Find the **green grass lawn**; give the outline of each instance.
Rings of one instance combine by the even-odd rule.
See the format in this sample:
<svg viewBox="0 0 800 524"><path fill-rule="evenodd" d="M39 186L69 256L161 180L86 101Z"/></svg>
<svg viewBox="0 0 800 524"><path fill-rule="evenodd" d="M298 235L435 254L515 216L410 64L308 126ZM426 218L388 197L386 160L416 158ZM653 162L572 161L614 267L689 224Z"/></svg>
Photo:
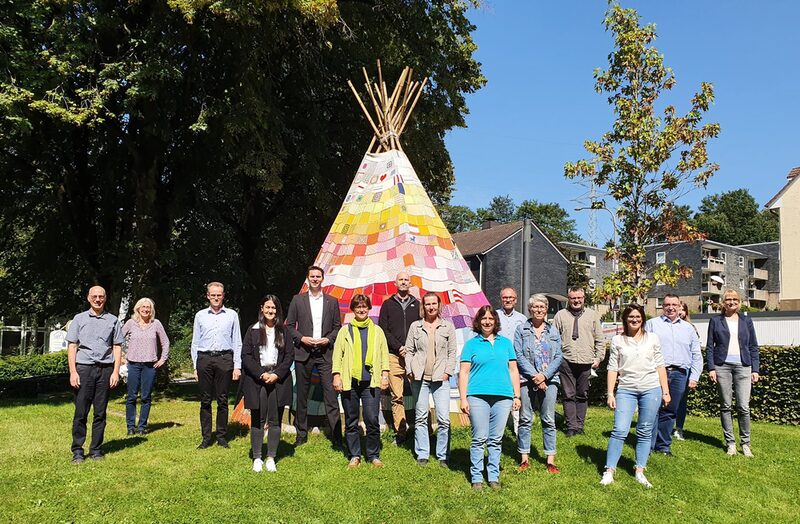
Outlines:
<svg viewBox="0 0 800 524"><path fill-rule="evenodd" d="M291 435L283 435L278 458L278 472L257 474L250 471L249 438L243 432L231 439L231 449L195 450L200 440L196 386L181 386L155 398L150 421L152 432L145 437L126 437L122 394L118 390L110 403L105 446L107 460L72 466L69 448L73 407L70 395L40 400L5 400L0 403L0 522L403 522L420 521L466 523L471 522L798 522L800 514L800 428L753 423L753 459L725 456L718 419L688 418L687 441L673 443L675 457L651 456L647 476L656 487L648 491L636 483L632 475L634 434L625 448L614 486L601 487L599 479L614 413L607 409L590 408L585 435L566 440L559 431L557 461L563 472L555 477L546 473L541 455L541 432L534 426L532 461L542 461L523 474L516 473L516 445L509 433L504 444L500 492L472 492L468 478L469 429L460 427L453 432L451 469L443 469L433 462L424 468L418 467L409 448L395 447L385 434L382 457L387 467L377 470L366 464L349 472L343 454L333 452L324 437L311 437L309 443L294 452Z"/></svg>

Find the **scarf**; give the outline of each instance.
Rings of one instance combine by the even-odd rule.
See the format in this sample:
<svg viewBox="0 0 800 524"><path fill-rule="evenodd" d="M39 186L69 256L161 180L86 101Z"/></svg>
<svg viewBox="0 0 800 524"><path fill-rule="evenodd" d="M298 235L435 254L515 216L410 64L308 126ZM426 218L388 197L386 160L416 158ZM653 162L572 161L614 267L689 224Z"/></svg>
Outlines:
<svg viewBox="0 0 800 524"><path fill-rule="evenodd" d="M572 333L572 337L571 335L572 340L577 340L579 337L579 319L582 315L586 309L582 309L576 312L569 308L567 308L569 312L573 315L574 319Z"/></svg>
<svg viewBox="0 0 800 524"><path fill-rule="evenodd" d="M362 368L365 367L371 372L373 365L373 346L370 342L373 338L375 331L375 323L368 317L363 321L351 320L350 325L350 333L353 340L353 352L352 375L354 379L359 380L362 375ZM362 361L362 350L360 333L358 329L366 328L368 345L365 361Z"/></svg>

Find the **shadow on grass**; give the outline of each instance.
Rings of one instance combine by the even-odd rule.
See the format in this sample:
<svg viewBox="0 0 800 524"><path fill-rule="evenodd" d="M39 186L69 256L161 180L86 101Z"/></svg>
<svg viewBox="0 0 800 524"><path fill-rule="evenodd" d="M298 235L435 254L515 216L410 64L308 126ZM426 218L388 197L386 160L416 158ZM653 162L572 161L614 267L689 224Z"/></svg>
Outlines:
<svg viewBox="0 0 800 524"><path fill-rule="evenodd" d="M685 440L690 441L698 441L711 447L715 448L725 448L724 442L722 439L708 435L691 431L684 430L684 436Z"/></svg>
<svg viewBox="0 0 800 524"><path fill-rule="evenodd" d="M593 447L586 445L579 445L574 448L577 454L584 459L594 464L597 468L598 474L602 474L605 469L606 457L606 449ZM617 469L621 469L632 472L635 465L634 461L626 456L625 457L624 451L618 462Z"/></svg>
<svg viewBox="0 0 800 524"><path fill-rule="evenodd" d="M449 466L452 471L461 472L465 477L467 481L471 483L471 476L470 469L471 465L469 448L464 449L459 447L451 450Z"/></svg>
<svg viewBox="0 0 800 524"><path fill-rule="evenodd" d="M158 423L148 424L147 429L147 433L152 433L164 429L176 427L181 427L184 425L173 421L168 422L162 422Z"/></svg>
<svg viewBox="0 0 800 524"><path fill-rule="evenodd" d="M129 437L107 441L102 445L104 454L110 454L130 448L135 447L147 441L147 439L141 436L129 436Z"/></svg>

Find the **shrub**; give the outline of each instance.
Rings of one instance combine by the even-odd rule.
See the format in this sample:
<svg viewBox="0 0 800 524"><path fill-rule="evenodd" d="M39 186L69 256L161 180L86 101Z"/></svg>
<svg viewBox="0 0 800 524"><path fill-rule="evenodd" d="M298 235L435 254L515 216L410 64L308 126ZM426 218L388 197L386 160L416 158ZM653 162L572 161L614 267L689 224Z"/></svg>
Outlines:
<svg viewBox="0 0 800 524"><path fill-rule="evenodd" d="M8 382L27 378L61 374L68 373L67 352L62 350L61 352L41 355L33 355L11 356L0 359L0 382Z"/></svg>

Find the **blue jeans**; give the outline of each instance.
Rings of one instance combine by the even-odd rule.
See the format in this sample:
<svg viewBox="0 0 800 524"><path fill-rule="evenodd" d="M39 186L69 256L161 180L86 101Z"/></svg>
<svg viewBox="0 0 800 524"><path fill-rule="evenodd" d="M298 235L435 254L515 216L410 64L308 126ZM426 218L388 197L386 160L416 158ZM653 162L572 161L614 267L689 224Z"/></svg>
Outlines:
<svg viewBox="0 0 800 524"><path fill-rule="evenodd" d="M688 386L689 373L689 369L667 369L667 374L668 384L671 400L669 404L665 407L661 407L658 414L656 431L653 431L651 439L651 449L663 452L670 451L672 439L672 431L674 427L680 402Z"/></svg>
<svg viewBox="0 0 800 524"><path fill-rule="evenodd" d="M470 422L472 427L472 437L470 449L470 465L471 483L482 483L483 479L484 455L484 446L488 451L488 462L486 466L489 483L499 481L501 449L503 433L512 405L512 398L487 395L468 396Z"/></svg>
<svg viewBox="0 0 800 524"><path fill-rule="evenodd" d="M686 417L687 413L687 407L688 395L690 390L687 386L679 402L676 414L676 429L683 432Z"/></svg>
<svg viewBox="0 0 800 524"><path fill-rule="evenodd" d="M126 415L127 430L136 429L144 430L147 426L151 404L151 396L157 370L154 366L154 362L134 362L128 361L127 366L128 371L127 384ZM138 427L136 424L136 407L137 395L141 387L141 404Z"/></svg>
<svg viewBox="0 0 800 524"><path fill-rule="evenodd" d="M521 406L519 418L518 439L518 452L529 455L531 444L531 431L534 409L538 407L541 417L544 455L556 455L556 435L555 410L558 388L557 384L549 384L546 390L540 390L534 386L531 381L522 386L521 397Z"/></svg>
<svg viewBox="0 0 800 524"><path fill-rule="evenodd" d="M341 396L345 417L346 428L345 430L346 450L349 459L361 456L359 417L359 406L361 409L364 422L366 427L365 452L366 460L370 462L379 458L380 450L380 432L379 417L381 390L377 388L369 387L369 381L358 382L353 380L351 390L342 392Z"/></svg>
<svg viewBox="0 0 800 524"><path fill-rule="evenodd" d="M660 386L643 392L638 392L619 388L616 394L616 404L614 424L608 444L606 468L616 469L623 448L624 442L630 431L630 426L634 412L638 408L639 413L636 428L637 441L635 454L636 462L635 467L640 468L646 467L651 447L651 437L657 417L662 393Z"/></svg>
<svg viewBox="0 0 800 524"><path fill-rule="evenodd" d="M449 382L421 380L413 380L412 387L415 403L415 452L418 459L428 459L430 454L430 442L428 432L429 395L433 394L434 406L438 424L436 444L436 456L438 460L447 460L449 453L450 425L450 386Z"/></svg>

